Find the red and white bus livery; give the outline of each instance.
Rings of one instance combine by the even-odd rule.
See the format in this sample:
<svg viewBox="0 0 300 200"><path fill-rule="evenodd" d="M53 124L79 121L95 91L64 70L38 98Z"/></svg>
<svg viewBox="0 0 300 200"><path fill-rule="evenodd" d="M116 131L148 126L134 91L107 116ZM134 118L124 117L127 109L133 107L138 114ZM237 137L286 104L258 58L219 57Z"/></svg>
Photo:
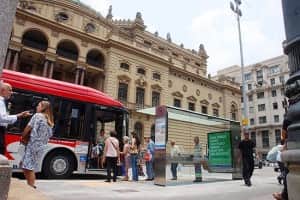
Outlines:
<svg viewBox="0 0 300 200"><path fill-rule="evenodd" d="M84 173L90 173L100 170L98 162L92 152L93 147L97 144L96 138L101 129L111 129L116 131L120 140L124 135L128 135L128 113L121 103L113 99L107 95L97 90L87 87L50 79L8 70L4 70L1 79L6 82L10 83L13 87L14 92L8 106L9 114L14 114L26 110L34 110L39 101L44 100L50 101L52 105L55 125L53 129L53 136L49 141L42 158L39 162L39 170L45 176L49 178L64 178L70 176L73 172ZM19 151L21 134L30 119L22 119L13 124L8 126L5 136L5 154L9 159L14 171L20 171L19 166L21 155Z"/></svg>

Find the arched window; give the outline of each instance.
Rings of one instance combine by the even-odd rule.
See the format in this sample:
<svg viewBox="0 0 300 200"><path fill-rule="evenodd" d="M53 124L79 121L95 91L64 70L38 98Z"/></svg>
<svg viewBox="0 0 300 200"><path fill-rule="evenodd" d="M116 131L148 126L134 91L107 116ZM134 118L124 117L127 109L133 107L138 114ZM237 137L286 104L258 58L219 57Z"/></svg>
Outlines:
<svg viewBox="0 0 300 200"><path fill-rule="evenodd" d="M23 36L22 40L22 44L29 47L43 51L46 51L48 47L48 41L46 37L41 31L37 30L28 30Z"/></svg>
<svg viewBox="0 0 300 200"><path fill-rule="evenodd" d="M104 57L101 53L100 51L96 50L92 50L88 52L86 60L87 64L100 68L104 68Z"/></svg>
<svg viewBox="0 0 300 200"><path fill-rule="evenodd" d="M233 120L237 120L237 105L233 103L231 106L231 112L230 110L231 114L231 119Z"/></svg>
<svg viewBox="0 0 300 200"><path fill-rule="evenodd" d="M155 124L152 124L151 129L151 136L150 134L151 139L155 142Z"/></svg>
<svg viewBox="0 0 300 200"><path fill-rule="evenodd" d="M136 133L138 137L142 142L143 132L143 124L140 122L136 122L134 126L135 133Z"/></svg>
<svg viewBox="0 0 300 200"><path fill-rule="evenodd" d="M76 60L78 59L78 51L77 47L72 41L67 40L63 41L58 44L56 53L60 56L66 58L77 61Z"/></svg>

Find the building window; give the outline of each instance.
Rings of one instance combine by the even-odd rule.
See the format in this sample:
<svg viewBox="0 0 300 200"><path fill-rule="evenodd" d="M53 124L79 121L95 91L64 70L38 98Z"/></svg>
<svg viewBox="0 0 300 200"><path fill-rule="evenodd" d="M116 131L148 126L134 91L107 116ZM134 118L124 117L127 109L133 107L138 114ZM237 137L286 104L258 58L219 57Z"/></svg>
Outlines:
<svg viewBox="0 0 300 200"><path fill-rule="evenodd" d="M253 101L253 95L249 95L248 98L249 103L250 102Z"/></svg>
<svg viewBox="0 0 300 200"><path fill-rule="evenodd" d="M189 102L188 105L188 109L192 111L195 111L195 103Z"/></svg>
<svg viewBox="0 0 300 200"><path fill-rule="evenodd" d="M248 90L252 90L252 84L248 84Z"/></svg>
<svg viewBox="0 0 300 200"><path fill-rule="evenodd" d="M244 74L245 81L247 81L251 80L251 73L246 73L248 74Z"/></svg>
<svg viewBox="0 0 300 200"><path fill-rule="evenodd" d="M141 68L138 68L137 71L138 74L145 75L146 73L145 69Z"/></svg>
<svg viewBox="0 0 300 200"><path fill-rule="evenodd" d="M281 90L281 96L284 96L284 88L279 89Z"/></svg>
<svg viewBox="0 0 300 200"><path fill-rule="evenodd" d="M155 107L160 105L160 93L155 91L153 91L152 94L152 107Z"/></svg>
<svg viewBox="0 0 300 200"><path fill-rule="evenodd" d="M140 110L140 108L144 108L144 101L145 89L143 88L137 87L136 90L136 105Z"/></svg>
<svg viewBox="0 0 300 200"><path fill-rule="evenodd" d="M285 82L284 76L281 76L279 77L280 83L284 84Z"/></svg>
<svg viewBox="0 0 300 200"><path fill-rule="evenodd" d="M153 73L153 79L158 80L162 79L161 78L161 75L158 73Z"/></svg>
<svg viewBox="0 0 300 200"><path fill-rule="evenodd" d="M262 124L267 123L267 119L266 116L261 116L263 117L259 117L259 124Z"/></svg>
<svg viewBox="0 0 300 200"><path fill-rule="evenodd" d="M120 66L120 68L125 70L128 71L129 71L129 65L126 63L121 63Z"/></svg>
<svg viewBox="0 0 300 200"><path fill-rule="evenodd" d="M272 90L272 97L276 97L277 95L277 94L276 90Z"/></svg>
<svg viewBox="0 0 300 200"><path fill-rule="evenodd" d="M276 65L269 68L270 75L275 74L279 72L279 67L280 66Z"/></svg>
<svg viewBox="0 0 300 200"><path fill-rule="evenodd" d="M256 132L252 132L250 133L251 135L251 139L254 143L256 146Z"/></svg>
<svg viewBox="0 0 300 200"><path fill-rule="evenodd" d="M274 115L274 122L279 122L279 115Z"/></svg>
<svg viewBox="0 0 300 200"><path fill-rule="evenodd" d="M207 111L207 106L201 106L201 112L205 114L209 113Z"/></svg>
<svg viewBox="0 0 300 200"><path fill-rule="evenodd" d="M231 118L232 120L236 120L237 118L237 109L235 105L231 105Z"/></svg>
<svg viewBox="0 0 300 200"><path fill-rule="evenodd" d="M250 125L254 125L255 123L254 118L251 118L250 121Z"/></svg>
<svg viewBox="0 0 300 200"><path fill-rule="evenodd" d="M264 98L264 92L261 92L257 93L257 99L261 99Z"/></svg>
<svg viewBox="0 0 300 200"><path fill-rule="evenodd" d="M263 81L263 72L264 71L260 70L256 72L257 78L256 76L257 80L257 83L260 85L262 85Z"/></svg>
<svg viewBox="0 0 300 200"><path fill-rule="evenodd" d="M56 15L55 17L56 21L61 22L67 21L69 18L69 17L66 13L62 12L61 12L57 14Z"/></svg>
<svg viewBox="0 0 300 200"><path fill-rule="evenodd" d="M254 108L255 107L251 106L249 108L249 113L254 113Z"/></svg>
<svg viewBox="0 0 300 200"><path fill-rule="evenodd" d="M277 145L280 144L281 144L281 130L279 129L275 129L275 141Z"/></svg>
<svg viewBox="0 0 300 200"><path fill-rule="evenodd" d="M269 148L269 134L268 130L264 130L263 132L262 130L262 138L263 148Z"/></svg>
<svg viewBox="0 0 300 200"><path fill-rule="evenodd" d="M118 96L118 100L122 101L123 102L127 102L128 88L128 84L124 83L119 83Z"/></svg>
<svg viewBox="0 0 300 200"><path fill-rule="evenodd" d="M219 117L219 110L217 109L213 109L213 116Z"/></svg>
<svg viewBox="0 0 300 200"><path fill-rule="evenodd" d="M271 86L274 86L275 84L275 78L271 78L270 80Z"/></svg>
<svg viewBox="0 0 300 200"><path fill-rule="evenodd" d="M180 108L181 106L181 100L179 99L174 99L174 107L176 107Z"/></svg>
<svg viewBox="0 0 300 200"><path fill-rule="evenodd" d="M275 102L273 104L273 109L276 110L278 109L278 104L279 103Z"/></svg>
<svg viewBox="0 0 300 200"><path fill-rule="evenodd" d="M138 138L143 138L143 124L139 122L136 122L134 126L134 130Z"/></svg>
<svg viewBox="0 0 300 200"><path fill-rule="evenodd" d="M259 104L258 107L258 111L265 111L265 104Z"/></svg>

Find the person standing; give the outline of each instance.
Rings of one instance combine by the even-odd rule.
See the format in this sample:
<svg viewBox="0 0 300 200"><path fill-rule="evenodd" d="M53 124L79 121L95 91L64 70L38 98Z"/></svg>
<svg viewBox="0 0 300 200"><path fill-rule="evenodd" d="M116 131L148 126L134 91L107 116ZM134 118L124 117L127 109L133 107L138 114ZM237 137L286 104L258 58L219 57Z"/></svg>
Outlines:
<svg viewBox="0 0 300 200"><path fill-rule="evenodd" d="M192 182L202 182L202 172L201 165L200 161L201 163L202 153L202 149L200 143L200 141L198 136L197 135L194 139L194 148L193 159L195 171L195 180Z"/></svg>
<svg viewBox="0 0 300 200"><path fill-rule="evenodd" d="M35 183L35 172L38 168L38 164L42 157L45 148L47 144L49 139L52 135L52 129L54 125L53 116L51 108L50 102L46 101L41 101L36 108L36 112L31 119L25 128L22 134L21 142L26 146L25 149L24 155L21 162L21 166L23 170L28 185L32 187L36 188Z"/></svg>
<svg viewBox="0 0 300 200"><path fill-rule="evenodd" d="M171 145L170 154L171 160L178 158L179 155L180 157L180 152L179 148L175 143L175 141L171 141ZM177 172L178 162L176 161L172 161L171 163L171 167L172 179L170 180L177 180Z"/></svg>
<svg viewBox="0 0 300 200"><path fill-rule="evenodd" d="M154 180L154 172L153 168L154 154L155 149L154 142L151 140L150 135L149 137L145 137L145 142L146 140L147 146L146 153L148 157L146 160L146 167L147 179L145 180L150 181Z"/></svg>
<svg viewBox="0 0 300 200"><path fill-rule="evenodd" d="M111 182L111 169L113 172L113 182L116 182L117 174L117 163L120 162L120 158L119 143L118 139L116 137L117 135L115 131L110 131L110 137L108 137L105 141L104 154L103 159L103 163L106 162L107 172L107 180L104 182Z"/></svg>
<svg viewBox="0 0 300 200"><path fill-rule="evenodd" d="M5 100L7 100L11 97L12 93L12 87L10 84L6 83L2 83L1 85L0 92L0 154L4 155L5 151L5 134L6 128L8 124L12 124L18 120L16 119L19 119L23 117L27 117L31 115L28 110L15 115L8 115L5 103Z"/></svg>
<svg viewBox="0 0 300 200"><path fill-rule="evenodd" d="M254 169L254 159L253 155L255 146L255 143L249 139L249 132L244 132L244 138L239 144L240 155L239 158L239 163L240 163L242 159L243 171L243 177L245 184L245 185L250 186L252 185L251 181L251 177L253 173Z"/></svg>
<svg viewBox="0 0 300 200"><path fill-rule="evenodd" d="M97 138L97 147L95 148L98 148L98 152L99 150L97 165L98 163L98 168L103 168L104 166L102 165L103 153L105 145L105 139L106 141L105 133L104 129L101 129L99 134Z"/></svg>
<svg viewBox="0 0 300 200"><path fill-rule="evenodd" d="M123 139L124 144L123 149L123 151L121 153L124 158L124 162L125 174L124 178L121 180L125 181L128 181L129 179L128 175L128 171L130 164L130 152L129 154L130 149L129 138L128 136L124 136Z"/></svg>
<svg viewBox="0 0 300 200"><path fill-rule="evenodd" d="M130 149L130 156L132 171L132 180L134 181L138 181L138 169L138 156L140 149L140 141L135 132L132 132L131 135L132 135L132 139Z"/></svg>

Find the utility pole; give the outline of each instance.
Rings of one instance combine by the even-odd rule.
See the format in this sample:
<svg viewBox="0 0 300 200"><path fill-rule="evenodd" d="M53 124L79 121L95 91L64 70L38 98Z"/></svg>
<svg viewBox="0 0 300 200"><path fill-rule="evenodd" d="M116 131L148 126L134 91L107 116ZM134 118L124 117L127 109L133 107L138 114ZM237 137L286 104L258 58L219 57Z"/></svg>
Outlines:
<svg viewBox="0 0 300 200"><path fill-rule="evenodd" d="M241 0L234 0L234 4L233 2L230 2L230 7L232 11L236 14L238 27L239 42L240 50L241 69L242 87L243 106L243 119L242 117L243 132L248 131L248 99L246 93L246 88L244 72L244 65L243 50L241 33L240 20L242 13L239 7L240 7L241 3L242 3Z"/></svg>

